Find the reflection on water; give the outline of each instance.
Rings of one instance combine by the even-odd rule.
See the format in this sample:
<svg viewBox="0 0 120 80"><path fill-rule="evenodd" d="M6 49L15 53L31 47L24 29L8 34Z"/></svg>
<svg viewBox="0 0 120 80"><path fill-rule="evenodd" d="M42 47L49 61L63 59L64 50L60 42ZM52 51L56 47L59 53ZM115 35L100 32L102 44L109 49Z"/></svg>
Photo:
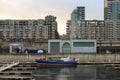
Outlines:
<svg viewBox="0 0 120 80"><path fill-rule="evenodd" d="M52 68L53 67L49 68L38 68L35 72L34 76L32 76L36 79L34 80L120 80L120 76L119 78L120 73L120 69L119 67L115 68L117 67L108 66L98 65L100 66L90 65L79 65L76 67L71 67L67 68L69 67L60 68L56 67Z"/></svg>

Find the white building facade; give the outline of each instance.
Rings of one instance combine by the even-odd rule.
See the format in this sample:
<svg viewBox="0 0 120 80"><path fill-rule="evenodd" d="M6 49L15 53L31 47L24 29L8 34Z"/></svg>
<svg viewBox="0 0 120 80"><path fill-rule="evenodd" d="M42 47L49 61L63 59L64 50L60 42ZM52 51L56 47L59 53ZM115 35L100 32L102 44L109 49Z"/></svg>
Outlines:
<svg viewBox="0 0 120 80"><path fill-rule="evenodd" d="M49 40L48 43L48 53L96 53L97 52L96 49L96 40Z"/></svg>

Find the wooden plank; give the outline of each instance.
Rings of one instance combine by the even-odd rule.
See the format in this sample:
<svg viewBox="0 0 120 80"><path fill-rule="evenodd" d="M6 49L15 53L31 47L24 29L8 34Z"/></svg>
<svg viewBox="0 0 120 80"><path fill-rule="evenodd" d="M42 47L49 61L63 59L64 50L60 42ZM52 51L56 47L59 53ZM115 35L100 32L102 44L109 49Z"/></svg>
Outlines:
<svg viewBox="0 0 120 80"><path fill-rule="evenodd" d="M15 62L15 63L5 65L1 67L0 68L0 72L1 72L5 70L10 68L19 64L19 62Z"/></svg>

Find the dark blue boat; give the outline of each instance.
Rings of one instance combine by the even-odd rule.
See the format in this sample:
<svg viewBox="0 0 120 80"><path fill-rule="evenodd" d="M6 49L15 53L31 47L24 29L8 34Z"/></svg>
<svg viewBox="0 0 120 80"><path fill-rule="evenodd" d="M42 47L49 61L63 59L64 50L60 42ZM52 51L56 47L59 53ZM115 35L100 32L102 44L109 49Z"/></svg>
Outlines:
<svg viewBox="0 0 120 80"><path fill-rule="evenodd" d="M36 59L36 61L38 64L38 66L76 66L77 65L77 61L64 61L66 62L62 61L54 61L44 60Z"/></svg>

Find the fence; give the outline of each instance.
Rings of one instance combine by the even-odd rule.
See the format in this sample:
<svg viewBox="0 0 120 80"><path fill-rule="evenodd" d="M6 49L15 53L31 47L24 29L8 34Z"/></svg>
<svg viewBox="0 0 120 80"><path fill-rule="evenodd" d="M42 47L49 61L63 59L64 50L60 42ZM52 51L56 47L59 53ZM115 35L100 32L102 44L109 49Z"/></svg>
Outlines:
<svg viewBox="0 0 120 80"><path fill-rule="evenodd" d="M73 54L72 53L71 58L77 58L80 60L77 62L82 63L119 63L120 61L120 54ZM38 58L44 57L51 58L55 58L60 59L62 57L66 57L69 55L65 54L45 54L47 55L43 54L33 54L35 55L31 54L27 55L29 54L13 54L15 55L11 54L5 54L7 55L2 54L1 56L0 54L0 62L11 62L15 61L24 62L35 62L35 59Z"/></svg>

